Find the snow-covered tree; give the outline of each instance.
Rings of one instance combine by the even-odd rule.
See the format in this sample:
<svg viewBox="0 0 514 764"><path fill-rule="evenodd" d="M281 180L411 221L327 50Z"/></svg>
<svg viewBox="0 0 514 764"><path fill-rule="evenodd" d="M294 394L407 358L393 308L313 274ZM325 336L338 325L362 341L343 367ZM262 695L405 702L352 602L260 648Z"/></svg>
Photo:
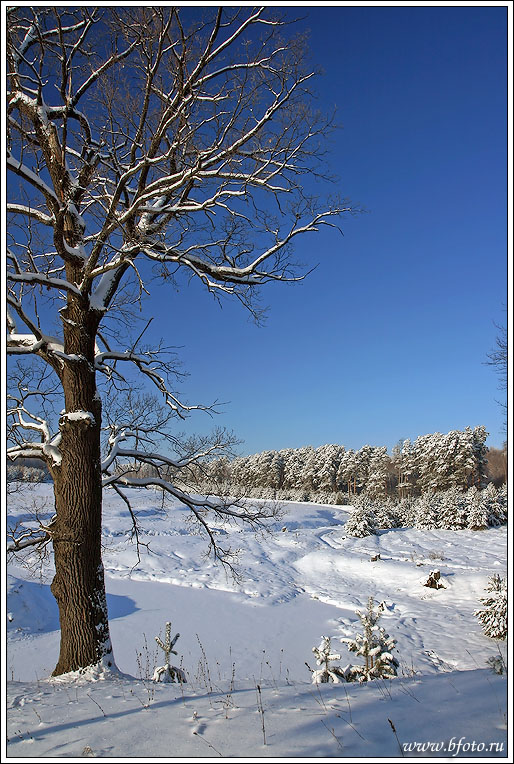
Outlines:
<svg viewBox="0 0 514 764"><path fill-rule="evenodd" d="M417 489L422 492L447 490L452 487L459 486L464 489L473 484L481 488L485 473L487 448L484 444L488 434L483 426L472 428L468 427L461 431L452 431L446 434L436 433L419 436L413 445L413 473Z"/></svg>
<svg viewBox="0 0 514 764"><path fill-rule="evenodd" d="M437 458L440 441L442 436L441 433L434 433L420 436L417 437L413 445L416 480L416 487L421 493L432 492L438 489L439 485L438 480L439 478L434 467Z"/></svg>
<svg viewBox="0 0 514 764"><path fill-rule="evenodd" d="M138 323L135 316L147 308L143 298L159 284L173 290L195 277L214 297L233 296L258 317L255 293L268 281L293 281L301 275L289 259L292 245L300 237L331 225L336 216L350 208L344 202L327 203L304 191L303 178L319 177L319 149L331 123L309 107L313 72L306 68L301 39L292 37L277 8L187 8L171 6L11 6L7 8L7 209L7 352L25 364L48 370L44 386L19 386L9 396L9 458L34 457L46 463L54 483L55 521L41 532L39 544L52 543L56 570L52 588L60 610L61 646L55 675L100 663L113 665L101 554L102 490L110 486L131 506L125 487L155 485L187 505L218 558L228 560L208 526L213 513L258 526L268 518L269 508L225 506L187 494L164 477L136 477L116 471L118 461L150 463L160 475L215 456L232 440L221 433L195 445L182 442L171 429L176 420L204 407L184 403L176 393L176 361L157 340L145 338L152 316ZM120 389L132 390L135 377L153 389L170 415L161 417L156 431L169 441L163 453L155 446L156 428L137 423L128 407L107 421L101 398L113 405ZM45 412L44 394L57 396L56 416Z"/></svg>
<svg viewBox="0 0 514 764"><path fill-rule="evenodd" d="M374 597L369 597L366 612L356 611L362 626L362 634L358 634L354 637L344 637L340 640L347 645L349 651L354 653L364 659L364 665L351 666L351 670L345 669L346 680L363 682L381 678L386 679L395 678L400 663L393 654L396 646L396 641L388 635L378 623L381 616L380 605L375 609Z"/></svg>
<svg viewBox="0 0 514 764"><path fill-rule="evenodd" d="M354 485L359 493L361 491L366 487L368 481L370 469L370 465L377 448L366 444L357 451L355 455Z"/></svg>
<svg viewBox="0 0 514 764"><path fill-rule="evenodd" d="M399 526L403 526L410 527L414 526L416 517L416 500L411 496L406 496L399 501L396 505L395 510Z"/></svg>
<svg viewBox="0 0 514 764"><path fill-rule="evenodd" d="M318 447L315 451L314 469L315 473L314 477L312 481L314 490L319 493L329 494L337 491L337 475L341 457L344 452L344 447L334 444L328 444Z"/></svg>
<svg viewBox="0 0 514 764"><path fill-rule="evenodd" d="M440 513L441 503L437 493L426 492L419 497L415 503L415 527L420 529L433 530L440 527Z"/></svg>
<svg viewBox="0 0 514 764"><path fill-rule="evenodd" d="M345 534L355 537L364 537L376 534L376 521L372 507L369 502L363 502L355 505L344 527Z"/></svg>
<svg viewBox="0 0 514 764"><path fill-rule="evenodd" d="M340 660L341 656L339 654L332 651L330 637L322 636L322 641L318 647L313 647L312 650L316 658L316 664L322 668L312 671L312 683L338 683L346 678L344 670L339 666L330 665L335 661Z"/></svg>
<svg viewBox="0 0 514 764"><path fill-rule="evenodd" d="M283 454L281 452L273 451L273 455L269 465L269 483L272 488L279 491L282 488L284 480L284 476L285 462Z"/></svg>
<svg viewBox="0 0 514 764"><path fill-rule="evenodd" d="M157 635L155 638L156 643L165 652L165 661L164 665L155 668L153 676L153 681L167 683L187 683L185 672L180 668L170 664L170 654L178 655L173 648L180 635L178 632L172 640L171 635L171 623L167 622L165 626L165 636L164 643Z"/></svg>
<svg viewBox="0 0 514 764"><path fill-rule="evenodd" d="M400 503L396 500L390 497L387 497L383 499L374 501L374 507L373 511L375 519L375 523L377 528L381 529L401 527L404 523L403 518L403 513L400 507Z"/></svg>
<svg viewBox="0 0 514 764"><path fill-rule="evenodd" d="M467 516L468 508L465 494L460 487L454 486L439 495L440 500L439 521L440 527L449 530L459 530L467 527Z"/></svg>
<svg viewBox="0 0 514 764"><path fill-rule="evenodd" d="M505 640L507 636L507 609L508 605L507 590L507 578L501 578L498 574L494 574L489 579L486 589L487 595L479 600L483 606L475 611L474 615L478 618L481 623L486 636L496 640Z"/></svg>
<svg viewBox="0 0 514 764"><path fill-rule="evenodd" d="M503 509L498 499L498 493L493 483L489 483L481 492L481 503L484 509L487 513L487 522L489 527L501 526L504 522L503 513Z"/></svg>
<svg viewBox="0 0 514 764"><path fill-rule="evenodd" d="M473 428L471 435L471 445L473 456L473 470L471 478L473 484L479 488L483 487L485 480L485 476L487 465L487 457L488 449L485 444L488 434L484 426L478 426Z"/></svg>
<svg viewBox="0 0 514 764"><path fill-rule="evenodd" d="M466 493L468 528L472 530L486 530L489 526L489 509L487 505L482 499L481 493L476 486L471 486Z"/></svg>
<svg viewBox="0 0 514 764"><path fill-rule="evenodd" d="M400 499L406 498L412 495L414 484L414 474L415 470L414 455L414 451L410 439L405 439L396 445L393 449L392 463L397 473L397 491Z"/></svg>
<svg viewBox="0 0 514 764"><path fill-rule="evenodd" d="M337 472L336 479L339 486L344 490L345 486L349 495L356 494L357 491L356 484L357 458L356 453L353 449L349 449L342 454Z"/></svg>
<svg viewBox="0 0 514 764"><path fill-rule="evenodd" d="M387 451L387 447L376 447L370 459L367 478L365 488L366 495L373 499L385 499L387 492L389 473L389 468L390 460Z"/></svg>
<svg viewBox="0 0 514 764"><path fill-rule="evenodd" d="M497 495L497 500L499 507L500 518L502 522L502 524L507 523L508 513L508 493L507 484L503 484L499 489Z"/></svg>

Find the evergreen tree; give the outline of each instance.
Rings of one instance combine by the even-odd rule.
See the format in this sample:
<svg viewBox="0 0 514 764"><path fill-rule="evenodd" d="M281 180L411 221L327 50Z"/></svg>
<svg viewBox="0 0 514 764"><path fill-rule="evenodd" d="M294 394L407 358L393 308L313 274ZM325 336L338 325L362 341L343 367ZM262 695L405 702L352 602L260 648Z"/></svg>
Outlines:
<svg viewBox="0 0 514 764"><path fill-rule="evenodd" d="M354 477L354 481L358 492L359 492L366 488L369 476L371 462L377 448L366 444L356 453L356 468Z"/></svg>
<svg viewBox="0 0 514 764"><path fill-rule="evenodd" d="M507 578L501 578L498 574L494 574L489 579L487 589L488 595L479 600L484 606L475 611L474 615L478 618L482 625L485 635L496 640L505 640L507 636L507 607L508 603L507 594Z"/></svg>
<svg viewBox="0 0 514 764"><path fill-rule="evenodd" d="M436 469L437 458L442 437L441 433L434 433L418 437L414 443L415 457L415 464L417 479L417 487L423 493L430 491L436 491L440 487L439 478Z"/></svg>
<svg viewBox="0 0 514 764"><path fill-rule="evenodd" d="M481 493L481 501L485 512L487 512L487 521L489 527L495 527L503 524L503 513L502 508L498 500L498 493L493 483L489 483Z"/></svg>
<svg viewBox="0 0 514 764"><path fill-rule="evenodd" d="M153 681L159 682L172 683L177 682L186 683L187 681L184 671L180 668L170 665L169 661L171 654L178 654L173 648L180 635L178 632L172 640L171 635L171 623L167 621L165 629L165 641L163 642L159 637L155 637L157 644L165 652L165 665L155 668L153 677Z"/></svg>
<svg viewBox="0 0 514 764"><path fill-rule="evenodd" d="M357 635L353 638L342 638L341 641L346 644L349 650L364 658L364 665L352 666L350 671L346 670L347 681L357 681L362 682L380 678L388 679L396 677L399 663L392 653L396 645L396 641L385 632L384 628L378 625L381 614L380 605L375 611L373 597L369 597L366 613L356 611L362 625L363 633Z"/></svg>
<svg viewBox="0 0 514 764"><path fill-rule="evenodd" d="M376 534L376 520L373 511L367 502L356 506L353 510L344 527L346 534L355 537L364 537Z"/></svg>
<svg viewBox="0 0 514 764"><path fill-rule="evenodd" d="M398 527L402 524L398 514L398 503L387 497L380 500L371 500L371 505L375 520L375 527L382 529Z"/></svg>
<svg viewBox="0 0 514 764"><path fill-rule="evenodd" d="M400 499L396 506L396 512L398 527L414 527L416 516L416 500L411 496Z"/></svg>
<svg viewBox="0 0 514 764"><path fill-rule="evenodd" d="M330 664L336 660L340 660L341 656L337 653L333 653L331 647L331 641L330 637L322 636L322 640L319 647L313 647L312 650L316 657L316 664L322 668L312 671L312 683L339 683L341 679L345 680L345 671L339 666L331 666Z"/></svg>
<svg viewBox="0 0 514 764"><path fill-rule="evenodd" d="M356 453L352 448L342 453L336 477L337 483L344 491L345 487L348 495L356 494L356 480L355 478L357 463Z"/></svg>
<svg viewBox="0 0 514 764"><path fill-rule="evenodd" d="M459 530L467 527L467 505L465 495L460 487L455 486L440 494L440 515L439 519L440 527L449 530Z"/></svg>
<svg viewBox="0 0 514 764"><path fill-rule="evenodd" d="M398 447L393 457L394 464L397 471L398 477L397 491L400 498L406 498L412 495L415 481L415 474L414 449L410 439L406 439L401 446Z"/></svg>
<svg viewBox="0 0 514 764"><path fill-rule="evenodd" d="M487 455L488 449L485 444L488 434L484 426L478 426L473 429L471 436L471 442L474 464L473 479L475 484L478 488L482 488L485 480L485 476L487 465Z"/></svg>
<svg viewBox="0 0 514 764"><path fill-rule="evenodd" d="M478 490L476 486L471 486L466 493L466 500L468 515L468 528L472 530L483 530L488 528L489 514L488 507L482 500L481 494Z"/></svg>
<svg viewBox="0 0 514 764"><path fill-rule="evenodd" d="M368 473L365 490L367 496L373 499L384 499L387 495L387 487L389 475L389 467L390 461L386 447L381 447L375 449L369 463Z"/></svg>
<svg viewBox="0 0 514 764"><path fill-rule="evenodd" d="M507 486L505 483L498 491L497 496L497 500L499 507L500 517L503 524L507 523L508 509L508 495Z"/></svg>
<svg viewBox="0 0 514 764"><path fill-rule="evenodd" d="M272 488L279 490L283 487L285 462L284 456L282 452L277 452L275 451L271 460L269 468L270 470L269 481Z"/></svg>
<svg viewBox="0 0 514 764"><path fill-rule="evenodd" d="M316 451L315 465L316 467L316 474L314 483L316 490L327 494L334 493L337 489L337 475L342 455L345 451L344 447L334 444L328 444L319 447Z"/></svg>
<svg viewBox="0 0 514 764"><path fill-rule="evenodd" d="M440 501L435 493L429 492L425 492L417 499L415 507L415 528L430 530L438 529L440 525L439 517L440 513Z"/></svg>

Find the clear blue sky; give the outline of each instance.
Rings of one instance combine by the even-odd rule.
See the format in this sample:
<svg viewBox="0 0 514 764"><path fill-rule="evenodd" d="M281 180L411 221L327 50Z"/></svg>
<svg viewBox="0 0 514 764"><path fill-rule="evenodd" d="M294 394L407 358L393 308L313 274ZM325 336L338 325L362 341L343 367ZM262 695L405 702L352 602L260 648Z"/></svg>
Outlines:
<svg viewBox="0 0 514 764"><path fill-rule="evenodd" d="M179 353L190 376L182 386L183 396L192 402L225 401L221 415L212 420L196 414L186 429L201 432L219 424L233 430L243 440L242 453L328 443L358 448L366 443L391 447L401 438L483 424L491 434L487 444L500 447L505 437L497 373L483 363L495 343L496 323L506 324L507 282L506 122L507 118L507 9L502 7L311 7L288 9L289 14L303 17L298 26L309 30L313 65L326 71L316 84L321 109L337 106L340 129L331 145L331 168L340 177L339 190L370 212L343 221L344 238L329 229L297 243L295 259L319 267L302 284L267 286L261 295L270 312L264 327L255 327L239 304L226 302L222 309L196 283L179 293L152 292L156 312L163 307L166 321L159 326L169 343L183 347Z"/></svg>

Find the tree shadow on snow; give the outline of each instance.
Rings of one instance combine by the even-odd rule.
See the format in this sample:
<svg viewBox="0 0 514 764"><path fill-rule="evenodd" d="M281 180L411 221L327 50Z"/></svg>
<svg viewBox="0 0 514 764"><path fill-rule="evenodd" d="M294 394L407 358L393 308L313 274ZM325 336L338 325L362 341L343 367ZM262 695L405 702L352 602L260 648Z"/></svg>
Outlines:
<svg viewBox="0 0 514 764"><path fill-rule="evenodd" d="M60 629L58 607L48 584L19 579L9 576L7 590L8 632L39 633L55 631ZM132 599L126 596L107 594L107 600L109 619L114 619L124 617L139 610Z"/></svg>

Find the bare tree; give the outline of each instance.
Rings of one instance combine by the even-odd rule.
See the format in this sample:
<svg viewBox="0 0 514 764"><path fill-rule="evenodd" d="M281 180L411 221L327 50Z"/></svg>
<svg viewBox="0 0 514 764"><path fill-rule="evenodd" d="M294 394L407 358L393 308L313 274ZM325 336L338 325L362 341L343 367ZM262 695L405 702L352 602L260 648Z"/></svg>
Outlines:
<svg viewBox="0 0 514 764"><path fill-rule="evenodd" d="M144 348L143 334L121 346L115 341L132 305L158 280L180 282L182 272L198 278L214 296L234 296L257 316L256 290L268 281L292 281L304 277L291 261L291 245L297 237L332 225L337 216L351 207L338 200L322 203L304 191L305 180L326 182L320 161L330 121L311 111L309 90L314 73L306 69L303 45L271 8L133 8L13 7L7 8L8 111L7 168L9 172L7 277L7 351L25 367L40 363L40 385L17 384L8 402L12 436L8 450L10 458L37 457L47 465L54 483L55 516L38 536L11 541L13 550L24 544L52 544L56 566L52 589L60 608L61 644L55 675L99 663L113 665L100 546L102 489L109 486L130 504L123 490L128 486L157 486L187 505L209 537L214 555L224 558L208 525L211 512L258 526L266 522L269 510L196 499L179 489L168 476L221 452L231 439L219 432L210 440L185 447L175 440L173 457L153 450L152 434L169 426L169 415L180 418L201 407L186 405L173 390L175 365L157 348ZM131 373L130 368L161 396L168 413L149 423L126 409L121 419L102 418L102 390L127 391L132 386ZM118 469L123 459L152 466L151 475L139 478ZM61 395L58 408L46 405L57 384Z"/></svg>
<svg viewBox="0 0 514 764"><path fill-rule="evenodd" d="M487 354L488 359L487 364L493 366L496 370L499 376L499 389L503 390L507 390L508 374L508 340L506 326L497 326L499 333L496 338L496 348ZM500 402L501 406L507 415L507 402ZM505 430L508 424L505 421Z"/></svg>

